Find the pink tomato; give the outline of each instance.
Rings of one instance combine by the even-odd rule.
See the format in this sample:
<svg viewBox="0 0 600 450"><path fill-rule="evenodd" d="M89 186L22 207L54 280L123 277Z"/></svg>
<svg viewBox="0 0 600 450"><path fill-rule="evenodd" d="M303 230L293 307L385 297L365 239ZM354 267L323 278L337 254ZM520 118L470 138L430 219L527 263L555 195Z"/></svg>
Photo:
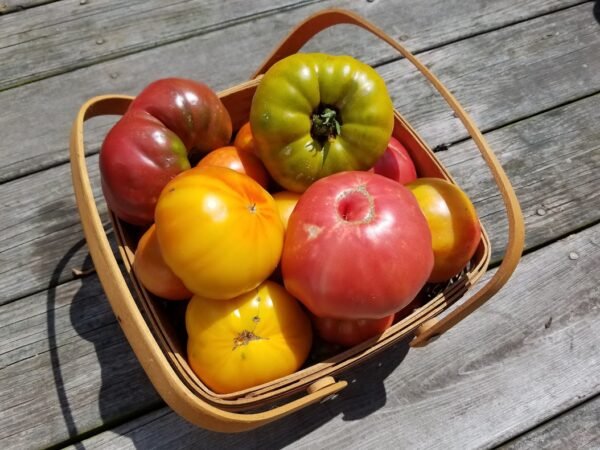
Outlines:
<svg viewBox="0 0 600 450"><path fill-rule="evenodd" d="M410 303L425 283L433 267L432 239L427 222L414 196L406 187L382 176L367 172L354 171L338 173L317 181L301 196L289 219L282 258L282 272L286 288L316 316L343 319L379 319L394 313Z"/></svg>

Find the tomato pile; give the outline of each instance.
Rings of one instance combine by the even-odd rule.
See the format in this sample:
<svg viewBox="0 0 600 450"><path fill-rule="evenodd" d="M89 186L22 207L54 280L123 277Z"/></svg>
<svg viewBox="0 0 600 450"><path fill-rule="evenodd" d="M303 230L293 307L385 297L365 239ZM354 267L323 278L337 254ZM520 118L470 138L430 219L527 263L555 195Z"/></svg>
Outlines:
<svg viewBox="0 0 600 450"><path fill-rule="evenodd" d="M420 177L408 151L392 134L394 123L393 106L383 79L369 66L350 57L319 54L297 54L279 61L260 79L246 123L233 135L230 115L216 94L202 82L173 78L158 80L144 89L105 137L100 153L101 184L108 206L118 218L143 229L132 268L147 291L164 300L187 301L185 319L188 364L205 384L218 393L236 392L292 373L304 365L312 350L325 343L348 347L378 335L411 311L426 284L446 282L464 270L479 244L481 232L475 209L463 191L446 180Z"/></svg>

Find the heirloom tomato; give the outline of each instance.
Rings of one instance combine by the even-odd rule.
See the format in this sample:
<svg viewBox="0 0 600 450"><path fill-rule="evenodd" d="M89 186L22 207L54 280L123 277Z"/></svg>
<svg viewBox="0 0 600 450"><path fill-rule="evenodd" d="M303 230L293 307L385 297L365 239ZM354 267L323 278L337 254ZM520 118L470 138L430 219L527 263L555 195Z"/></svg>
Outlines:
<svg viewBox="0 0 600 450"><path fill-rule="evenodd" d="M431 231L434 255L434 268L429 278L429 282L443 282L448 280L459 273L473 256L481 239L481 229L475 208L466 194L457 186L445 180L436 178L421 178L407 185L416 198L426 218Z"/></svg>
<svg viewBox="0 0 600 450"><path fill-rule="evenodd" d="M284 282L287 290L317 316L340 319L379 319L394 313L409 303L426 282L433 266L431 235L424 216L411 192L401 184L376 174L356 171L339 173L319 180L303 193L290 217L286 233L281 265Z"/></svg>
<svg viewBox="0 0 600 450"><path fill-rule="evenodd" d="M295 54L279 61L269 69L260 82L252 101L250 116L251 128L259 155L272 177L287 190L301 193L315 180L337 172L356 170L366 170L372 167L385 150L390 138L394 121L393 106L384 82L373 68L349 56L334 56L322 54Z"/></svg>
<svg viewBox="0 0 600 450"><path fill-rule="evenodd" d="M251 129L250 123L248 121L240 128L236 135L233 145L240 150L248 152L253 154L258 155L254 141Z"/></svg>
<svg viewBox="0 0 600 450"><path fill-rule="evenodd" d="M143 286L150 292L158 296L168 300L182 300L191 298L192 294L183 284L166 264L162 256L155 229L155 225L153 225L144 233L139 242L135 254L133 269L135 274Z"/></svg>
<svg viewBox="0 0 600 450"><path fill-rule="evenodd" d="M416 168L408 152L400 142L396 138L392 137L384 153L372 168L373 172L396 181L402 184L406 184L414 181L417 177Z"/></svg>
<svg viewBox="0 0 600 450"><path fill-rule="evenodd" d="M164 186L179 173L190 168L185 147L177 135L148 113L136 111L124 115L111 129L103 142L99 157L102 189L108 206L120 219L135 225L146 225L153 222L156 202Z"/></svg>
<svg viewBox="0 0 600 450"><path fill-rule="evenodd" d="M228 144L231 137L231 121L227 111L216 94L204 84L185 79L169 78L150 83L132 102L126 113L109 131L100 150L100 168L102 187L109 208L122 220L137 225L148 225L152 223L157 199L163 187L177 174L190 168L188 153L193 150L205 151Z"/></svg>
<svg viewBox="0 0 600 450"><path fill-rule="evenodd" d="M268 382L296 371L304 362L309 352L312 342L312 333L310 321L297 301L279 285L270 281L266 281L258 287L232 300L217 301L197 296L193 297L186 310L186 327L188 334L188 359L191 367L204 383L217 393L230 393Z"/></svg>
<svg viewBox="0 0 600 450"><path fill-rule="evenodd" d="M390 327L393 322L395 316L392 314L380 319L353 319L349 320L341 319L321 318L314 315L312 320L318 335L323 339L328 342L341 345L347 347L351 347L380 334Z"/></svg>
<svg viewBox="0 0 600 450"><path fill-rule="evenodd" d="M230 299L255 288L268 277L278 264L282 250L284 229L275 202L270 194L250 177L226 168L209 166L195 168L180 174L165 187L158 201L155 214L157 235L163 257L173 271L194 294L213 299Z"/></svg>
<svg viewBox="0 0 600 450"><path fill-rule="evenodd" d="M285 229L287 229L289 218L295 207L300 197L300 194L292 192L286 191L281 191L272 195L277 205Z"/></svg>
<svg viewBox="0 0 600 450"><path fill-rule="evenodd" d="M231 119L227 110L215 92L206 85L197 81L179 78L166 78L155 81L147 86L133 101L129 107L129 111L139 110L147 112L156 118L179 137L190 152L195 150L204 152L227 145L231 139L232 131Z"/></svg>
<svg viewBox="0 0 600 450"><path fill-rule="evenodd" d="M251 153L241 150L233 146L226 146L214 150L208 153L197 165L198 167L213 166L225 167L247 175L259 183L262 187L267 188L269 179L267 172L262 163L256 156Z"/></svg>

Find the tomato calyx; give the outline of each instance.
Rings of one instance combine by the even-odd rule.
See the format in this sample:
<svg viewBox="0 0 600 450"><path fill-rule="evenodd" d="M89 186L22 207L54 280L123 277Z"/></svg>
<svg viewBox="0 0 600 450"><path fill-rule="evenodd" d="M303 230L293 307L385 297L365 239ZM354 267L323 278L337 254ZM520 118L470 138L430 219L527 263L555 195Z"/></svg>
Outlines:
<svg viewBox="0 0 600 450"><path fill-rule="evenodd" d="M363 184L360 186L342 191L338 196L336 200L335 208L340 219L345 222L360 224L365 224L370 222L374 219L375 215L374 199Z"/></svg>
<svg viewBox="0 0 600 450"><path fill-rule="evenodd" d="M233 342L233 346L232 350L236 350L238 347L248 345L250 342L260 340L268 340L268 338L264 338L257 335L252 331L244 330L234 337Z"/></svg>
<svg viewBox="0 0 600 450"><path fill-rule="evenodd" d="M334 139L341 134L341 125L342 123L339 111L333 106L321 104L315 111L312 116L311 136L322 145Z"/></svg>

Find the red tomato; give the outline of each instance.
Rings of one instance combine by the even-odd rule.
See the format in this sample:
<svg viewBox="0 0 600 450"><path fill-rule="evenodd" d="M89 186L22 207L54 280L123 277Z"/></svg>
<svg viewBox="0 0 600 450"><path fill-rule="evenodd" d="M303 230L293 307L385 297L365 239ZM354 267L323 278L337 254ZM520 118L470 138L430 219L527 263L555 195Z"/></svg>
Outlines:
<svg viewBox="0 0 600 450"><path fill-rule="evenodd" d="M396 138L392 137L384 153L371 170L375 173L391 179L403 184L409 183L417 178L416 168L408 152L400 142Z"/></svg>
<svg viewBox="0 0 600 450"><path fill-rule="evenodd" d="M433 240L434 262L433 270L429 278L429 282L443 282L448 280L459 273L473 256L479 244L481 237L481 230L476 211L468 197L459 187L443 179L431 178L420 178L407 186L415 196L426 218L431 231Z"/></svg>
<svg viewBox="0 0 600 450"><path fill-rule="evenodd" d="M236 148L253 154L258 155L253 135L250 127L250 123L248 122L241 127L236 136L233 144Z"/></svg>
<svg viewBox="0 0 600 450"><path fill-rule="evenodd" d="M228 168L249 176L259 183L263 188L267 188L269 179L267 172L262 163L257 157L250 153L239 149L233 146L225 146L212 151L205 156L197 165L196 167L215 166Z"/></svg>
<svg viewBox="0 0 600 450"><path fill-rule="evenodd" d="M197 81L179 78L166 78L151 83L136 97L130 106L129 111L136 110L146 111L160 121L180 138L189 151L197 150L203 152L227 145L231 139L232 131L232 123L228 112L217 95L206 85Z"/></svg>
<svg viewBox="0 0 600 450"><path fill-rule="evenodd" d="M347 347L351 347L380 334L390 327L394 319L394 314L378 319L359 319L349 320L326 318L312 317L314 325L318 335L326 341L332 343L341 345Z"/></svg>
<svg viewBox="0 0 600 450"><path fill-rule="evenodd" d="M433 266L433 255L430 232L425 219L414 197L407 188L398 183L376 174L356 171L338 173L317 181L302 195L290 217L286 234L282 259L282 272L286 289L318 317L331 317L343 319L379 319L394 313L410 302L426 282Z"/></svg>
<svg viewBox="0 0 600 450"><path fill-rule="evenodd" d="M109 208L122 220L137 225L148 225L152 223L157 200L164 186L179 173L191 167L187 155L194 150L207 151L227 144L231 137L231 120L227 111L216 94L205 85L191 80L168 78L151 83L133 100L127 112L107 134L100 152L100 170L103 191Z"/></svg>
<svg viewBox="0 0 600 450"><path fill-rule="evenodd" d="M166 264L162 256L156 233L155 225L153 224L143 235L138 244L135 254L133 269L137 277L144 287L150 292L158 296L168 300L182 300L191 298L192 294Z"/></svg>
<svg viewBox="0 0 600 450"><path fill-rule="evenodd" d="M138 111L125 114L107 134L100 152L99 160L102 188L108 207L122 220L135 225L147 225L153 222L156 202L164 186L179 173L190 168L186 148L177 135L148 113Z"/></svg>

